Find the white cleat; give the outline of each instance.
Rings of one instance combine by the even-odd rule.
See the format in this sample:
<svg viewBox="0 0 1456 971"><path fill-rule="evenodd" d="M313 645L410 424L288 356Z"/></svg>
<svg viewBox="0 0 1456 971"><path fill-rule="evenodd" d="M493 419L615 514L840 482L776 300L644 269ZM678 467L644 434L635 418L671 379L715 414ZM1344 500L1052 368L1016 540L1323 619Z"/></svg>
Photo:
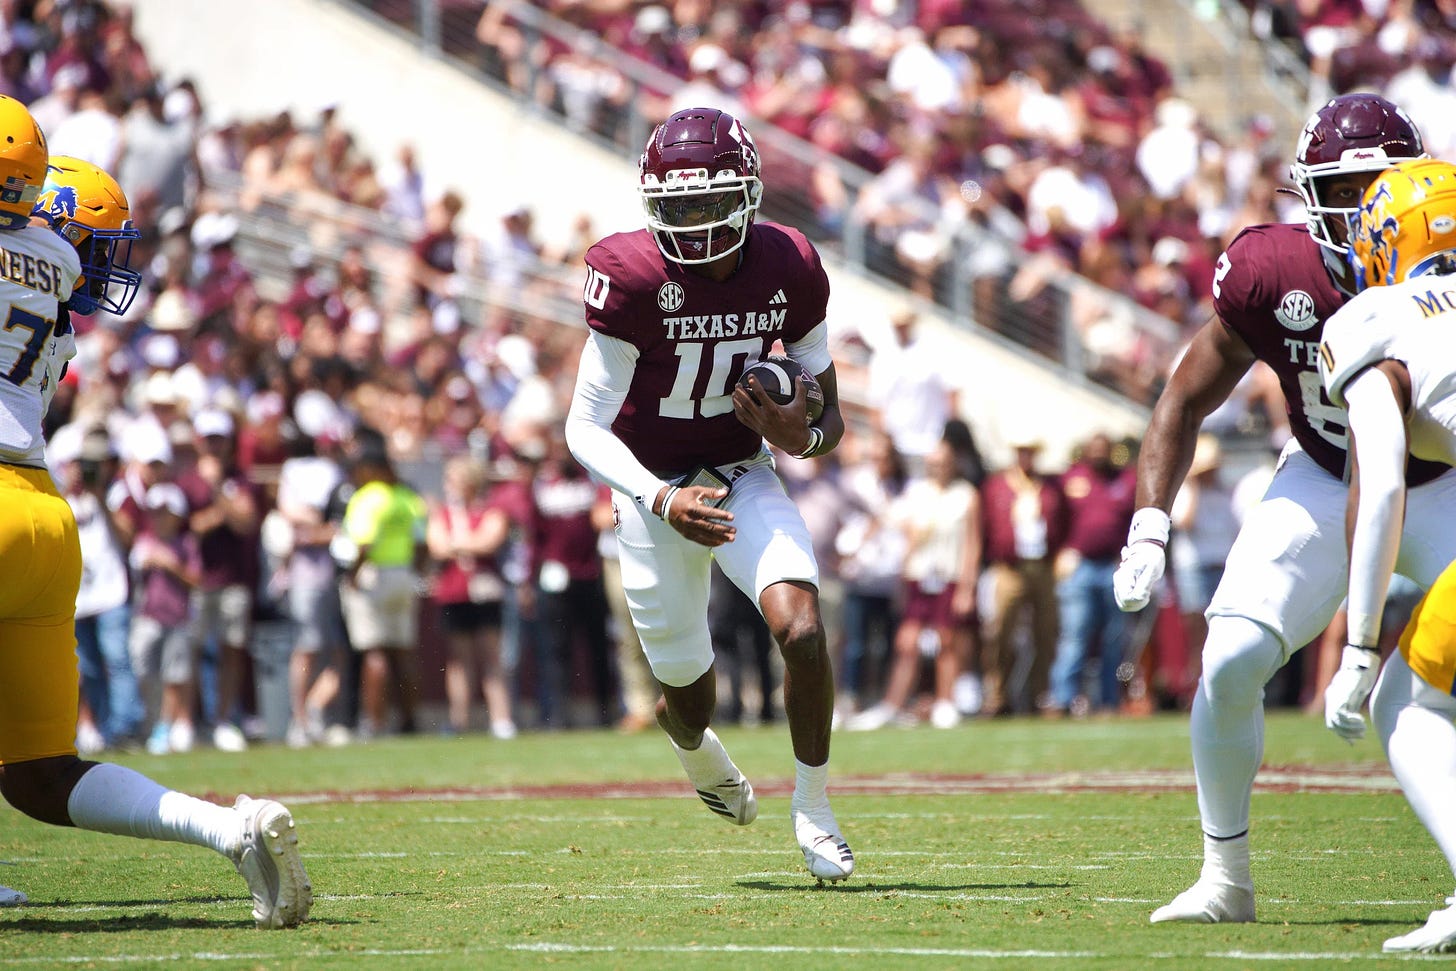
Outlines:
<svg viewBox="0 0 1456 971"><path fill-rule="evenodd" d="M287 809L276 801L255 799L241 794L233 807L242 815L243 839L232 862L247 882L254 901L253 915L258 929L270 929L296 926L306 918L312 903L311 885L298 850L298 842L294 820Z"/></svg>
<svg viewBox="0 0 1456 971"><path fill-rule="evenodd" d="M845 722L845 729L852 732L869 731L875 731L883 728L891 724L899 713L895 707L883 703L879 703L849 717Z"/></svg>
<svg viewBox="0 0 1456 971"><path fill-rule="evenodd" d="M1235 923L1256 921L1253 887L1209 882L1201 879L1168 904L1155 910L1149 922Z"/></svg>
<svg viewBox="0 0 1456 971"><path fill-rule="evenodd" d="M854 871L854 857L826 800L821 806L811 809L792 807L791 812L796 837L804 856L805 863L811 874L822 881L836 882L848 878Z"/></svg>
<svg viewBox="0 0 1456 971"><path fill-rule="evenodd" d="M237 725L227 722L221 722L213 728L212 738L214 746L218 751L233 753L246 751L248 747L246 736Z"/></svg>
<svg viewBox="0 0 1456 971"><path fill-rule="evenodd" d="M1385 940L1383 947L1384 952L1417 952L1438 953L1456 950L1456 897L1447 898L1448 907L1431 913L1425 925L1407 934Z"/></svg>
<svg viewBox="0 0 1456 971"><path fill-rule="evenodd" d="M0 907L15 907L26 903L28 899L24 893L4 886L0 886Z"/></svg>
<svg viewBox="0 0 1456 971"><path fill-rule="evenodd" d="M673 747L699 797L711 811L736 825L745 826L753 822L757 815L757 804L752 785L731 760L716 734L710 728L705 730L698 750L685 751L672 741Z"/></svg>

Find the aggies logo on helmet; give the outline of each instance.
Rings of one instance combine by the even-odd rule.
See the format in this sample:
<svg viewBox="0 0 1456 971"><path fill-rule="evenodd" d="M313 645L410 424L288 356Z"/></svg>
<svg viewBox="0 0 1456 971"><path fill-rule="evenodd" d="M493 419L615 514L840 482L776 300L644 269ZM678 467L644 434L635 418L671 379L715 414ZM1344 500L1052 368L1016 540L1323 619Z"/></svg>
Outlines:
<svg viewBox="0 0 1456 971"><path fill-rule="evenodd" d="M740 144L743 161L743 171L756 174L760 169L760 158L753 139L739 119L734 118L729 130L729 135Z"/></svg>

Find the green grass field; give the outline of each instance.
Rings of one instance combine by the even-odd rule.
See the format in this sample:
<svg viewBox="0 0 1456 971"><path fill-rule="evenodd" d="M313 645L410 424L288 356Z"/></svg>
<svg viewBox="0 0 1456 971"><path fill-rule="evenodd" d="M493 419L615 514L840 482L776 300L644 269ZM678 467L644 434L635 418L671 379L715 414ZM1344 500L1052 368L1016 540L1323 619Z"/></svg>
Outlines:
<svg viewBox="0 0 1456 971"><path fill-rule="evenodd" d="M45 827L0 808L0 882L26 890L30 905L0 913L0 967L596 968L974 968L1161 969L1391 966L1380 941L1417 925L1452 891L1451 874L1392 782L1373 739L1349 748L1313 718L1281 713L1269 719L1264 780L1254 798L1254 862L1260 923L1235 926L1149 925L1148 913L1196 878L1201 854L1184 717L1076 722L1013 720L836 736L830 793L859 865L849 883L821 889L805 871L787 819L792 766L785 729L725 729L724 742L760 792L760 819L740 830L712 815L692 796L664 737L588 733L525 736L505 744L485 737L396 739L338 750L255 749L244 755L132 756L124 761L169 785L228 802L239 792L276 795L293 808L317 900L309 922L293 932L254 931L244 887L225 860L204 850Z"/></svg>

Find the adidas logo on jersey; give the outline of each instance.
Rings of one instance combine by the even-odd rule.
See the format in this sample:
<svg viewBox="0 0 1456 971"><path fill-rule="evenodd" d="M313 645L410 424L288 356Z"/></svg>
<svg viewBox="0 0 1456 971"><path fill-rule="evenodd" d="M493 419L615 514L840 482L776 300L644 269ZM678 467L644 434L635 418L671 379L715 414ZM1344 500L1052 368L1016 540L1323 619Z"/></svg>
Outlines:
<svg viewBox="0 0 1456 971"><path fill-rule="evenodd" d="M787 298L782 289L779 289L770 300L769 303L771 306L776 305L783 305L787 304Z"/></svg>

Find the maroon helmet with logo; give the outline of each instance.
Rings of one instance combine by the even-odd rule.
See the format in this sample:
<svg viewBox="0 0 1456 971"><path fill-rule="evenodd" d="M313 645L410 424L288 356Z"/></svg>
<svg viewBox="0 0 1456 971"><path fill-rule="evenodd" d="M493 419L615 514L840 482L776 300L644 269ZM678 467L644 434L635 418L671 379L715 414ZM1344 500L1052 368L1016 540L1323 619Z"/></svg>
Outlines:
<svg viewBox="0 0 1456 971"><path fill-rule="evenodd" d="M639 187L648 226L665 258L679 264L709 263L742 247L762 196L759 155L752 139L740 121L719 109L697 108L678 111L653 131L639 162Z"/></svg>
<svg viewBox="0 0 1456 971"><path fill-rule="evenodd" d="M1332 234L1329 217L1334 217L1343 228L1359 206L1341 208L1326 204L1317 180L1354 173L1378 173L1406 159L1425 156L1421 136L1406 113L1390 101L1371 93L1352 93L1333 98L1309 118L1300 137L1290 175L1306 207L1308 231L1319 244L1345 258L1344 233Z"/></svg>

